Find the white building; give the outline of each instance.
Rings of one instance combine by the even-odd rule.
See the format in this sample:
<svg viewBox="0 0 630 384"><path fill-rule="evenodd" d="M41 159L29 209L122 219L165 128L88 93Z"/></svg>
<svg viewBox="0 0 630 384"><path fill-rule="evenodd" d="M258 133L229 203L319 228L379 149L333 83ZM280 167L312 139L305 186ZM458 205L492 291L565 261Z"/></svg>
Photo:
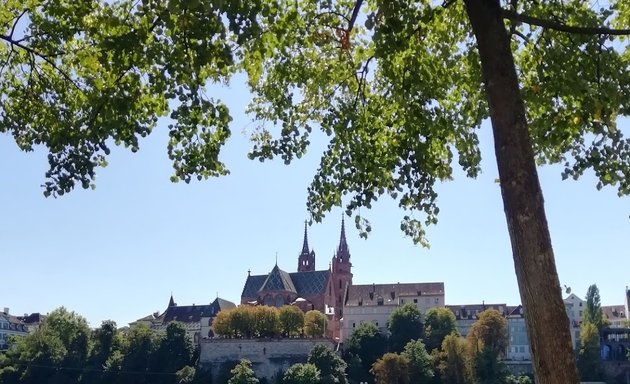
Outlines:
<svg viewBox="0 0 630 384"><path fill-rule="evenodd" d="M21 322L18 318L14 316L9 313L9 308L5 307L3 311L4 312L0 312L0 350L6 349L8 345L9 338L13 336L24 336L28 335L28 329L26 325Z"/></svg>
<svg viewBox="0 0 630 384"><path fill-rule="evenodd" d="M508 307L508 312L506 316L507 321L508 341L508 346L506 355L506 359L511 360L520 360L531 361L531 353L525 321L524 312L522 305L519 305L515 307Z"/></svg>
<svg viewBox="0 0 630 384"><path fill-rule="evenodd" d="M397 308L409 303L414 304L424 315L430 308L439 307L444 307L444 282L434 283L404 283L384 284L352 285L347 287L343 308L343 317L341 327L341 340L346 341L356 326L363 322L369 322L377 326L382 333L387 334L387 321L391 313Z"/></svg>
<svg viewBox="0 0 630 384"><path fill-rule="evenodd" d="M577 350L579 341L580 333L580 326L582 322L583 313L586 306L586 301L583 300L576 295L572 293L564 299L565 308L569 319L572 342L573 347Z"/></svg>

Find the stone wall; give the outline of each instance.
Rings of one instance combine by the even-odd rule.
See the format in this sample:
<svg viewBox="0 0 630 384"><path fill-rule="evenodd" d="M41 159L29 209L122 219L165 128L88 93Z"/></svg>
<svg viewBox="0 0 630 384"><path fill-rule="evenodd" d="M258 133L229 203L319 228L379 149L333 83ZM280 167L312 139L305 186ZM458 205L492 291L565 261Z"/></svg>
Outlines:
<svg viewBox="0 0 630 384"><path fill-rule="evenodd" d="M305 363L311 350L315 345L323 344L334 351L337 345L330 339L314 339L302 338L300 339L205 339L200 341L200 355L199 364L210 369L215 383L220 383L221 375L225 376L236 363L242 359L246 359L252 362L252 368L258 378L272 379L279 371L284 371L294 363Z"/></svg>

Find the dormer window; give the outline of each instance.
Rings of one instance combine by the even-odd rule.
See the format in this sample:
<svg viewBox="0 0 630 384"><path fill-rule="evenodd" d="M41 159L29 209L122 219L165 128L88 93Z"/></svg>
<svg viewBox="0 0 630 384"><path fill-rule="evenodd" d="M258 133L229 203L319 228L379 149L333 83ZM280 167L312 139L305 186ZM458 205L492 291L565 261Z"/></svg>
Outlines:
<svg viewBox="0 0 630 384"><path fill-rule="evenodd" d="M384 304L384 300L383 297L379 296L377 299L377 305L382 305Z"/></svg>

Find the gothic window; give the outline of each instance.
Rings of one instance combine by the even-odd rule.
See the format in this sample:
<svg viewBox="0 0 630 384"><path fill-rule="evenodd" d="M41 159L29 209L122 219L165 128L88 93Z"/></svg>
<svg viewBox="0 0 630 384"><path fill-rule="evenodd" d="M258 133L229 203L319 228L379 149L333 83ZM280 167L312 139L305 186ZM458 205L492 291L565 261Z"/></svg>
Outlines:
<svg viewBox="0 0 630 384"><path fill-rule="evenodd" d="M270 295L266 295L263 302L265 306L272 306L274 305L274 301L272 296Z"/></svg>
<svg viewBox="0 0 630 384"><path fill-rule="evenodd" d="M285 303L284 298L281 296L277 296L275 302L275 306L279 308L283 306Z"/></svg>
<svg viewBox="0 0 630 384"><path fill-rule="evenodd" d="M343 288L342 287L342 281L340 278L339 283L339 289Z"/></svg>
<svg viewBox="0 0 630 384"><path fill-rule="evenodd" d="M377 299L377 305L379 305L379 306L384 304L384 300L383 297L379 296Z"/></svg>

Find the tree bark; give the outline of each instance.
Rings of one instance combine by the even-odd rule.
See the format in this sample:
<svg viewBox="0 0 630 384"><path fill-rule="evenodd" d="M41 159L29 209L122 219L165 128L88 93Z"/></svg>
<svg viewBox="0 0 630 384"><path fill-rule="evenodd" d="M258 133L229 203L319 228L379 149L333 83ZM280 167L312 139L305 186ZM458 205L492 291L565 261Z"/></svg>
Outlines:
<svg viewBox="0 0 630 384"><path fill-rule="evenodd" d="M532 355L532 362L537 383L544 384L578 384L579 380L571 341L569 323L561 293L536 165L527 125L524 103L520 92L518 79L508 35L502 18L499 0L464 0L467 12L476 40L481 61L495 144L495 149L502 195L511 243L516 274L523 306Z"/></svg>

